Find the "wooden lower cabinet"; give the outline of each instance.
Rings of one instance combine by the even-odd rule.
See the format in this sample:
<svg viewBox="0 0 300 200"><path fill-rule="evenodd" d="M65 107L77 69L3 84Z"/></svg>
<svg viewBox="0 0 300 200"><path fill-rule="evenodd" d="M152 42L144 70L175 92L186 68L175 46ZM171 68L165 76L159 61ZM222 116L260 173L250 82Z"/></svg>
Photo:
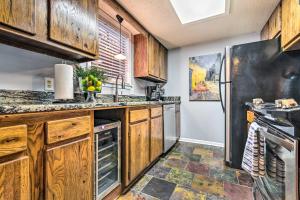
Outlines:
<svg viewBox="0 0 300 200"><path fill-rule="evenodd" d="M92 163L91 146L91 142L90 138L86 138L75 142L60 146L55 147L46 151L45 156L45 194L46 200L70 200L68 199L77 200L88 200L92 199Z"/></svg>
<svg viewBox="0 0 300 200"><path fill-rule="evenodd" d="M126 130L123 136L124 147L123 150L123 171L122 175L125 188L123 188L123 192L130 188L130 187L137 179L153 162L159 158L163 151L163 125L162 106L150 106L137 109L129 109L127 113Z"/></svg>
<svg viewBox="0 0 300 200"><path fill-rule="evenodd" d="M92 173L93 154L92 150L93 134L92 128L94 123L92 111L63 111L59 112L36 113L22 114L0 115L0 200L39 200L43 199L68 200L89 200L93 198L93 171ZM62 139L53 141L48 144L47 136L52 136L59 132L64 134Z"/></svg>
<svg viewBox="0 0 300 200"><path fill-rule="evenodd" d="M139 122L135 124L129 125L129 177L128 177L131 182L134 178L135 178L148 166L150 162L149 157L149 139L150 135L149 130L149 120L145 121Z"/></svg>
<svg viewBox="0 0 300 200"><path fill-rule="evenodd" d="M26 156L15 160L6 162L0 164L0 200L29 200L30 198L30 194L29 173L29 158Z"/></svg>
<svg viewBox="0 0 300 200"><path fill-rule="evenodd" d="M162 116L161 116L151 119L151 130L150 155L151 162L155 160L162 154L163 150L163 125Z"/></svg>

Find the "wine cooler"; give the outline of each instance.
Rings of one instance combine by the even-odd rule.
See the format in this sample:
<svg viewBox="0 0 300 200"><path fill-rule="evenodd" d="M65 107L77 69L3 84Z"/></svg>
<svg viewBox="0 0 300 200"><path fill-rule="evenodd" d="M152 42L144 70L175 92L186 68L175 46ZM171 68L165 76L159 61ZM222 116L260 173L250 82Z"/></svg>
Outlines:
<svg viewBox="0 0 300 200"><path fill-rule="evenodd" d="M94 129L95 135L95 192L95 199L100 200L102 199L113 190L121 184L120 178L121 168L120 145L121 147L120 140L121 122L115 122L107 120L95 119L95 125Z"/></svg>

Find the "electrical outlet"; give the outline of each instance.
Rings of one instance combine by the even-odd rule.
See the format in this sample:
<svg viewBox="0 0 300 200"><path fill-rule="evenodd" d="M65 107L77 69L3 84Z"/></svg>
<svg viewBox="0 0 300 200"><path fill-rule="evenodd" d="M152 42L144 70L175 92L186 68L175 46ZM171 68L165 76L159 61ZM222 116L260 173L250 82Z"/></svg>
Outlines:
<svg viewBox="0 0 300 200"><path fill-rule="evenodd" d="M54 91L54 79L52 78L47 77L43 80L45 80L45 91Z"/></svg>

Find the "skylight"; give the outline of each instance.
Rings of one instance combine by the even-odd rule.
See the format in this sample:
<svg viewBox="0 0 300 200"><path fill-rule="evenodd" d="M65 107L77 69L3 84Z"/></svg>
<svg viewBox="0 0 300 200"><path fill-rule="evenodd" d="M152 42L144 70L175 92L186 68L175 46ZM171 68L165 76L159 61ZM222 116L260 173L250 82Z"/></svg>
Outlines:
<svg viewBox="0 0 300 200"><path fill-rule="evenodd" d="M228 13L229 7L229 0L170 0L171 3L174 9L182 24L185 24L201 20L221 15Z"/></svg>

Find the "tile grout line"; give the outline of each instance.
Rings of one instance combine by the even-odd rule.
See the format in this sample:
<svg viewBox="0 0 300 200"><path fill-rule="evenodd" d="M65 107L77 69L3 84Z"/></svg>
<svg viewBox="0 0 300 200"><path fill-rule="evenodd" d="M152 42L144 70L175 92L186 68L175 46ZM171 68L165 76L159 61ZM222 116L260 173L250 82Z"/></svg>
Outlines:
<svg viewBox="0 0 300 200"><path fill-rule="evenodd" d="M142 192L149 183L153 178L172 183L174 188L171 193L172 194L168 193L170 199L174 194L176 198L180 195L191 192L193 192L190 194L198 196L203 194L207 200L208 197L219 198L228 200L232 194L228 189L232 187L234 188L236 187L245 188L241 191L247 191L252 188L250 179L249 181L247 176L243 176L241 180L240 180L238 175L244 174L241 171L236 169L230 170L222 165L219 167L219 160L221 160L219 149L212 149L210 145L190 146L183 146L179 145L174 149L179 155L172 157L179 161L169 162L169 164L177 165L180 167L174 167L171 165L166 165L168 160L168 156L172 155L172 152L161 161L159 165L154 165L149 171L153 169L155 166L159 166L152 174L151 176L148 172L144 175L151 177L148 182L142 186L140 190L139 194L144 195L147 200L147 197L157 199L151 195ZM207 178L212 180L208 180L208 184L215 184L211 182L216 180L224 193L214 192L210 189L205 189L207 183L205 182L204 188L201 181L204 177L204 181ZM204 151L201 155L201 150L199 150L199 154L194 154L201 158L195 157L193 153L195 148L198 148L211 151L213 156L209 155ZM203 178L199 177L199 183L196 183L197 188L193 188L192 186L198 175L203 177ZM180 193L175 194L178 187L183 188L178 191ZM172 170L179 171L171 176ZM208 157L207 158L207 162L205 162L204 156ZM193 176L187 175L184 173L190 173ZM245 185L240 184L242 179ZM192 164L190 169L188 168L189 164ZM227 190L225 192L225 183L226 185ZM204 173L206 170L206 167L208 173ZM216 170L215 174L212 170ZM205 174L199 174L197 172L203 173ZM216 151L216 158L214 156ZM181 174L183 179L185 180L181 179ZM189 150L192 149L192 152ZM188 170L191 169L192 171Z"/></svg>

